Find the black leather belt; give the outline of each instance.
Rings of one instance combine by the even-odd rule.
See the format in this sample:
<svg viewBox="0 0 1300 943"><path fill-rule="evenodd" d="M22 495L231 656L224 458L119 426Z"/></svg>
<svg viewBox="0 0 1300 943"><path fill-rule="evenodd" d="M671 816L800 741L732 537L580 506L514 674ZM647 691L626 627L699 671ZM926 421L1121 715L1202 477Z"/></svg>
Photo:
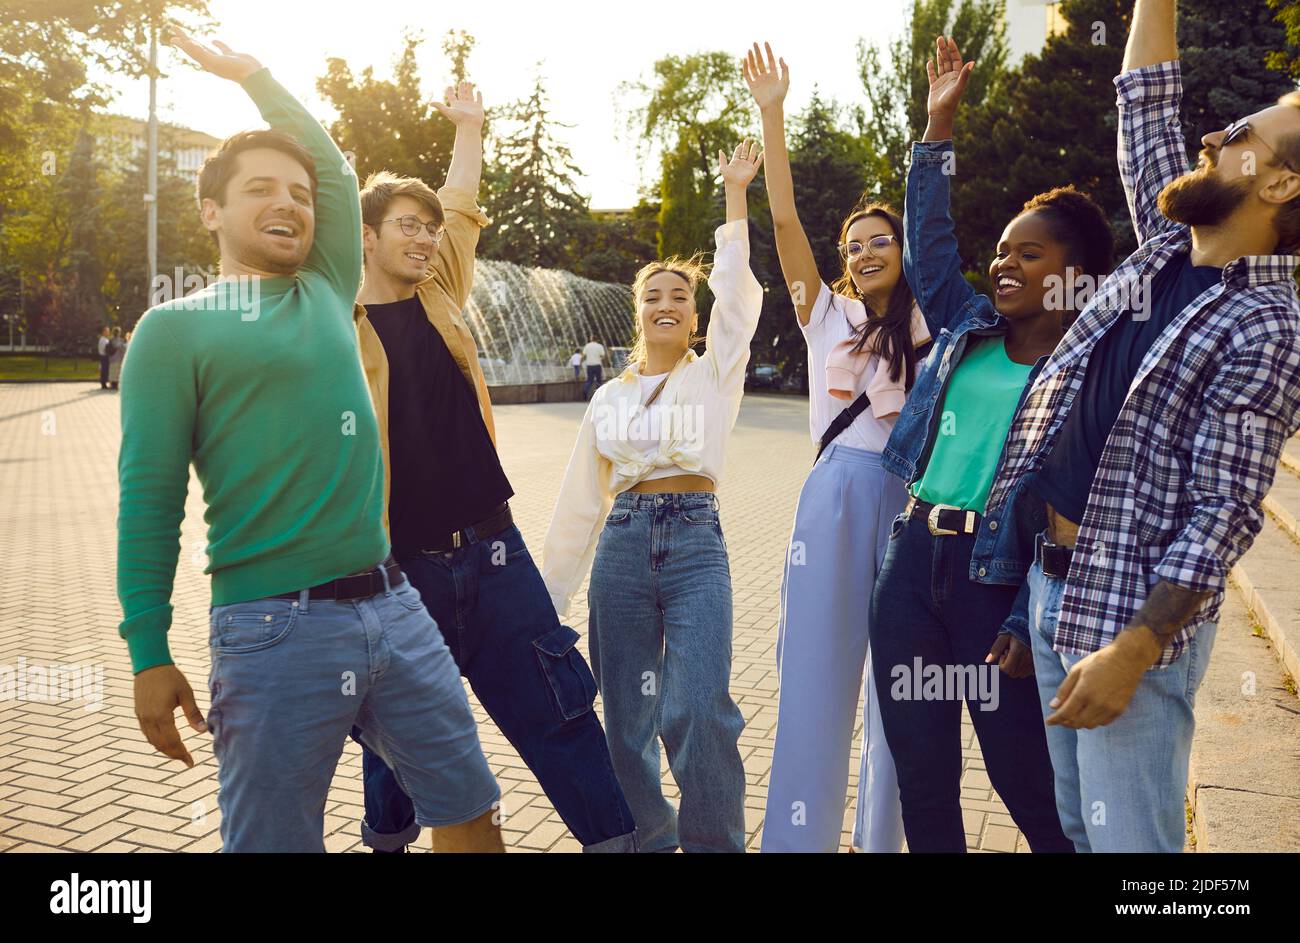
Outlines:
<svg viewBox="0 0 1300 943"><path fill-rule="evenodd" d="M1067 578L1074 548L1052 543L1044 531L1036 535L1036 553L1042 569L1045 575L1063 579Z"/></svg>
<svg viewBox="0 0 1300 943"><path fill-rule="evenodd" d="M936 505L920 500L913 496L909 500L904 512L909 520L917 510L925 516L930 533L936 536L966 534L973 534L978 531L981 515L974 511L945 505Z"/></svg>
<svg viewBox="0 0 1300 943"><path fill-rule="evenodd" d="M382 563L367 571L343 577L312 587L308 590L308 598L314 600L332 600L337 601L371 597L385 591L385 586L381 568L387 571L389 586L395 587L405 583L405 577L391 553ZM298 599L300 591L277 594L274 598L285 598Z"/></svg>
<svg viewBox="0 0 1300 943"><path fill-rule="evenodd" d="M444 539L424 548L423 552L448 552L492 536L510 526L514 522L508 503L503 503L493 514L481 521L461 530L455 531Z"/></svg>

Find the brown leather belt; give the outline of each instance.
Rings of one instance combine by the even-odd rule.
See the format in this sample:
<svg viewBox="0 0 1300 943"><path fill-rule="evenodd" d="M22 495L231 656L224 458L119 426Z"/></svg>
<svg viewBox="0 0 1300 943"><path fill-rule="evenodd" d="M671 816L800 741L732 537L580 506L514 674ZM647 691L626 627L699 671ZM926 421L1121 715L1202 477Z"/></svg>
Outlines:
<svg viewBox="0 0 1300 943"><path fill-rule="evenodd" d="M338 601L371 597L385 591L385 586L381 568L387 571L389 586L394 587L401 585L406 581L400 567L390 554L382 563L367 571L343 577L312 587L308 590L308 598L314 600L331 600ZM277 594L272 598L286 598L297 599L300 595L300 591Z"/></svg>
<svg viewBox="0 0 1300 943"><path fill-rule="evenodd" d="M487 539L510 526L514 522L508 503L503 503L493 514L481 521L461 530L455 531L446 538L424 548L423 553L447 552Z"/></svg>
<svg viewBox="0 0 1300 943"><path fill-rule="evenodd" d="M973 534L978 531L981 515L974 511L945 505L936 505L920 500L913 496L909 500L904 512L909 520L916 511L920 511L925 517L930 533L936 536L966 534Z"/></svg>

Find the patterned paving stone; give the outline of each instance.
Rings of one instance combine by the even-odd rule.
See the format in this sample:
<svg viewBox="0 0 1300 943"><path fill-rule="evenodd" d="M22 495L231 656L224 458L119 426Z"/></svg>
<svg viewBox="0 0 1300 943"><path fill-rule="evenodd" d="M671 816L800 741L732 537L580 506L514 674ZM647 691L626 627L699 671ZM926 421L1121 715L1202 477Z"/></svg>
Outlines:
<svg viewBox="0 0 1300 943"><path fill-rule="evenodd" d="M180 727L197 764L192 771L156 755L138 732L132 708L132 678L125 648L115 630L121 617L115 591L116 464L119 440L118 397L91 384L2 384L0 390L0 528L0 667L81 665L83 688L64 673L59 701L30 696L0 703L0 851L217 851L220 846L216 770L209 740ZM735 623L732 690L749 725L740 743L747 773L747 848L758 850L777 708L775 645L781 569L797 496L813 456L808 438L805 400L751 395L744 402L719 497L733 574ZM582 411L580 403L498 407L497 428L503 463L518 495L512 501L517 523L537 556ZM192 477L181 537L170 644L178 665L192 682L200 708L206 709L208 579L203 575L205 531L200 487ZM505 793L505 838L513 851L579 851L532 776L471 695L485 750ZM1026 846L988 783L969 722L963 725L963 817L971 850L1024 851ZM363 812L359 747L348 741L327 802L326 847L331 851L363 851L357 825ZM848 849L857 783L859 728L850 764L841 849ZM569 620L586 638L585 587ZM678 795L664 761L665 795Z"/></svg>

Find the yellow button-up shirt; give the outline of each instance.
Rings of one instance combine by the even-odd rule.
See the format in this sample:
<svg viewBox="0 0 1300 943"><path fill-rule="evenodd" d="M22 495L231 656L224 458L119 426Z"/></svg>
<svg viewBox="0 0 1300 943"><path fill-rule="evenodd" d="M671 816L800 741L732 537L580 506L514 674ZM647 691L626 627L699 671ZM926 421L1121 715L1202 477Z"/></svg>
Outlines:
<svg viewBox="0 0 1300 943"><path fill-rule="evenodd" d="M455 361L475 392L489 436L495 445L495 431L487 385L479 363L476 344L462 313L472 288L476 247L481 229L490 222L471 192L445 186L437 192L444 210L446 235L429 262L426 278L416 286L416 293L429 321L438 331ZM384 525L388 528L388 504L391 482L391 455L388 431L388 393L389 371L385 350L362 305L357 303L354 309L360 355L379 425L384 465Z"/></svg>

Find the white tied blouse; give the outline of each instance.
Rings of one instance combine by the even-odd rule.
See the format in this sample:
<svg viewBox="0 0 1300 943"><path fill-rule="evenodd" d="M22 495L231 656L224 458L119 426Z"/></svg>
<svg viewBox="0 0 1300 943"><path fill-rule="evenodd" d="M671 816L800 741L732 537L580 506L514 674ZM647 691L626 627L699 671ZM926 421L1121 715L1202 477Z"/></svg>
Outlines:
<svg viewBox="0 0 1300 943"><path fill-rule="evenodd" d="M716 253L708 283L714 297L703 357L690 352L673 368L655 405L663 404L654 427L657 448L643 449L651 427L642 404L642 382L634 365L596 391L583 419L544 543L542 575L560 617L567 615L570 602L589 571L601 529L615 496L651 476L658 469L675 468L674 474L697 474L720 483L727 440L737 417L743 393L750 346L761 311L764 291L749 268L748 222L743 220L724 224L715 231Z"/></svg>

